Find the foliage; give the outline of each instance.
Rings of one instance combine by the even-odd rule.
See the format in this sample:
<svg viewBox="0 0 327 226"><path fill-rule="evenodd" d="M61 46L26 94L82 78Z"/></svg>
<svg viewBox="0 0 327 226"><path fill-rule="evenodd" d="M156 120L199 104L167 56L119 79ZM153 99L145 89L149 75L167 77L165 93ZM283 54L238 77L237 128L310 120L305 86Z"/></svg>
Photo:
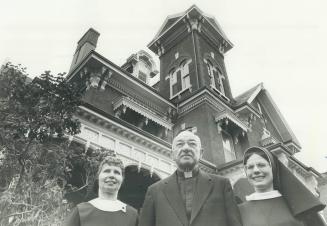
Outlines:
<svg viewBox="0 0 327 226"><path fill-rule="evenodd" d="M68 187L72 192L75 188L71 185L74 169L78 166L82 168L85 167L81 184L88 183L92 170L96 165L97 160L90 151L85 152L85 148L73 148L67 136L76 134L80 132L80 122L73 116L81 102L82 88L77 84L65 81L64 74L54 76L48 71L32 80L27 77L25 68L8 63L0 69L0 188L0 225L59 225L66 213L68 204L63 203L63 196Z"/></svg>
<svg viewBox="0 0 327 226"><path fill-rule="evenodd" d="M1 210L0 219L0 225L60 225L64 218L69 207L69 204L65 202L62 195L64 190L58 185L56 180L48 180L41 187L39 183L34 183L24 177L24 192L19 194L15 193L14 186L10 186L0 197L0 206ZM16 184L18 177L12 181L12 185Z"/></svg>
<svg viewBox="0 0 327 226"><path fill-rule="evenodd" d="M42 156L34 145L48 143L55 138L61 138L65 135L73 135L79 133L80 124L78 120L74 119L73 115L80 104L80 100L82 95L80 87L77 84L66 82L63 74L54 77L48 70L39 77L34 78L31 82L28 78L24 68L8 63L2 67L0 75L0 102L0 137L1 153L5 167L6 177L3 182L9 183L13 175L19 174L19 179L16 187L20 190L20 185L28 167L38 167L38 162Z"/></svg>
<svg viewBox="0 0 327 226"><path fill-rule="evenodd" d="M104 148L96 149L88 148L86 152L84 147L76 143L72 143L69 154L67 159L70 164L70 177L66 179L69 182L66 186L66 196L69 200L75 204L81 201L87 201L96 197L97 196L98 184L97 180L96 175L100 162L108 155L112 155L113 151Z"/></svg>
<svg viewBox="0 0 327 226"><path fill-rule="evenodd" d="M0 225L60 225L69 210L78 202L87 200L94 197L96 194L93 186L96 182L96 172L101 161L109 152L104 149L89 149L85 152L85 147L74 142L71 143L66 141L58 140L56 142L52 141L51 143L34 145L32 149L40 149L35 153L40 153L39 159L39 163L34 167L29 166L26 170L26 175L22 181L24 188L24 192L16 192L15 188L18 181L18 177L13 178L8 188L0 196ZM74 200L74 196L78 196L79 200ZM70 202L67 202L67 197Z"/></svg>

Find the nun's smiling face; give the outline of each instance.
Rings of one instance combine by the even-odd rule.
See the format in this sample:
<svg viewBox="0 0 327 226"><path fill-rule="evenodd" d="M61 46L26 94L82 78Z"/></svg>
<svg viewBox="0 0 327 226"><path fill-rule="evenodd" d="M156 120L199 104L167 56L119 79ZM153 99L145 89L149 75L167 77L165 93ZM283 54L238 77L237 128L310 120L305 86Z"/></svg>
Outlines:
<svg viewBox="0 0 327 226"><path fill-rule="evenodd" d="M121 186L123 180L123 176L122 171L120 167L107 164L105 164L103 165L98 177L99 183L99 190L100 190L105 193L114 193L118 192L118 191Z"/></svg>
<svg viewBox="0 0 327 226"><path fill-rule="evenodd" d="M269 162L265 159L259 155L255 154L252 154L248 159L245 168L247 177L249 181L253 186L256 192L265 192L272 191L273 189L273 175L272 168Z"/></svg>

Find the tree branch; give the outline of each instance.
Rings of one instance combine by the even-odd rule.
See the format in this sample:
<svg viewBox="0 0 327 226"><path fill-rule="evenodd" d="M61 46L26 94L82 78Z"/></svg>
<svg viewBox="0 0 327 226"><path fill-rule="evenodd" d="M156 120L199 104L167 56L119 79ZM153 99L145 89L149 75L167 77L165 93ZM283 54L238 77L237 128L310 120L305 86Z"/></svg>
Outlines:
<svg viewBox="0 0 327 226"><path fill-rule="evenodd" d="M26 153L28 152L29 148L29 147L34 139L32 139L34 138L30 139L23 152L19 155L18 160L18 161L21 166L20 172L19 175L19 179L16 186L15 191L17 191L17 189L20 189L20 183L21 185L23 175L25 171L25 162L23 158L24 158Z"/></svg>

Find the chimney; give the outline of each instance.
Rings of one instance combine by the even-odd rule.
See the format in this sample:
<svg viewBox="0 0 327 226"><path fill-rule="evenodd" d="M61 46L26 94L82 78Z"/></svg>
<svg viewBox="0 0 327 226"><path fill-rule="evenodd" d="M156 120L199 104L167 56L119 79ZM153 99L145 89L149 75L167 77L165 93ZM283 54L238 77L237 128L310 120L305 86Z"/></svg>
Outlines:
<svg viewBox="0 0 327 226"><path fill-rule="evenodd" d="M92 28L90 28L81 38L78 42L78 44L76 50L74 54L72 64L71 62L70 72L82 61L87 54L93 50L95 50L100 33L99 33L95 30Z"/></svg>

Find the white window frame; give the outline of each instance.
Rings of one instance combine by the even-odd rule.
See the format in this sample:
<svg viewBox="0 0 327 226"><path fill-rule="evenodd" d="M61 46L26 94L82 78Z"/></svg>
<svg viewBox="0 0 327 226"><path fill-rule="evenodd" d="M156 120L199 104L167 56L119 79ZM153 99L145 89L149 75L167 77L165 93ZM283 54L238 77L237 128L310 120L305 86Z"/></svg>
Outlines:
<svg viewBox="0 0 327 226"><path fill-rule="evenodd" d="M143 70L139 70L138 73L137 78L144 83L148 84L148 76ZM142 73L145 77L145 81L140 78L140 73Z"/></svg>
<svg viewBox="0 0 327 226"><path fill-rule="evenodd" d="M182 64L180 64L178 68L171 70L169 78L170 78L170 99L172 99L177 96L189 89L192 87L190 80L189 65L192 61L191 59L190 59L185 62L186 61L183 61ZM177 82L177 72L180 71L181 73L181 90L174 94L173 93L173 84L174 86ZM188 77L188 81L187 83L185 79L187 77Z"/></svg>
<svg viewBox="0 0 327 226"><path fill-rule="evenodd" d="M225 162L229 162L235 160L236 160L236 155L234 145L233 139L231 135L227 132L223 130L222 131L222 135L223 147L225 159ZM230 149L232 150L227 149L225 145L224 145L226 138L228 139L230 145Z"/></svg>
<svg viewBox="0 0 327 226"><path fill-rule="evenodd" d="M223 79L225 78L222 73L220 69L214 66L210 60L203 59L206 64L208 72L210 79L210 85L212 89L213 89L220 94L224 96L225 96L225 92L223 83ZM221 84L219 88L216 87L214 74L215 70L218 74L218 78L220 83Z"/></svg>

